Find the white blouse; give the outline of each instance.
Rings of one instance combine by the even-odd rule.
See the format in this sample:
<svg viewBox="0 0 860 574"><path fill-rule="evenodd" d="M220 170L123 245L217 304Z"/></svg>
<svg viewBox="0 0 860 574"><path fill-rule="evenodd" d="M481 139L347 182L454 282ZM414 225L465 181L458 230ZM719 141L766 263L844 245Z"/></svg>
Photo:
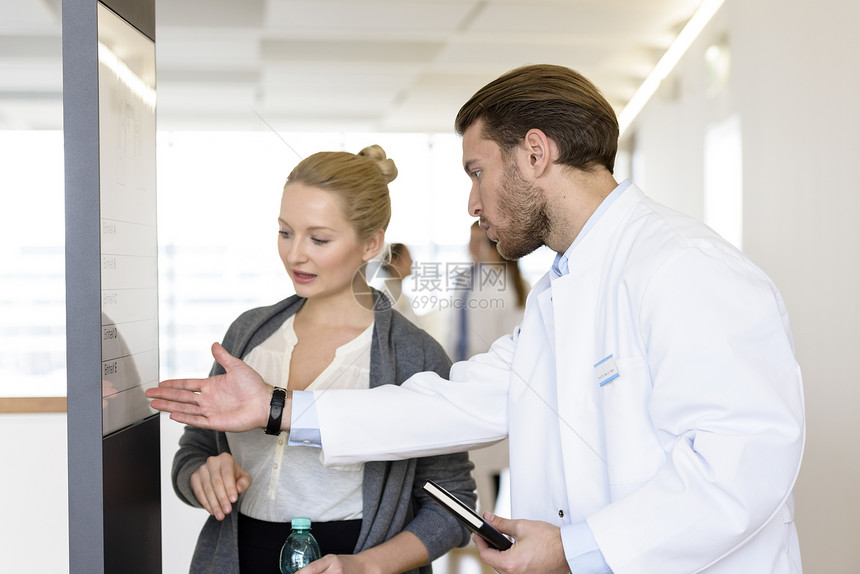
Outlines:
<svg viewBox="0 0 860 574"><path fill-rule="evenodd" d="M270 522L288 522L295 517L308 517L314 522L356 519L362 517L362 502L363 464L335 467L323 467L321 450L317 447L288 445L289 431L284 431L276 438L265 434L261 429L240 433L226 433L231 452L238 464L252 475L252 483L239 502L239 510L246 516ZM312 391L331 389L368 389L373 323L365 331L336 350L334 359L305 390ZM294 329L294 316L290 316L277 331L250 352L245 361L268 382L277 386L287 388L292 353L298 341Z"/></svg>

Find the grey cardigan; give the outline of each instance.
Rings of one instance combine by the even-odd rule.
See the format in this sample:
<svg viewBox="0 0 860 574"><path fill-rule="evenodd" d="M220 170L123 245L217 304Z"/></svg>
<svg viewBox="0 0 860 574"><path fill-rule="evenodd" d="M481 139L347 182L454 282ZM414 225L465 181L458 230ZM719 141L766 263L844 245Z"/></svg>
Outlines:
<svg viewBox="0 0 860 574"><path fill-rule="evenodd" d="M466 453L388 462L369 462L365 465L363 485L363 519L355 553L376 546L404 530L414 533L425 545L432 561L454 547L465 545L469 539L468 531L461 526L437 504L426 496L421 488L426 479L433 479L471 506L475 504L475 482L470 473L472 466ZM370 387L401 383L415 373L430 370L447 377L451 362L438 343L398 313L387 308L376 310L371 352ZM238 553L238 513L234 511L220 522L210 515L200 534L190 568L192 574L235 574L239 572ZM201 508L191 489L190 476L211 456L230 451L224 432L213 431L187 426L180 440L171 471L175 492L187 504ZM244 357L279 328L286 319L301 309L304 299L294 296L272 306L253 309L242 314L229 328L222 344L234 356ZM414 572L432 573L429 562ZM223 368L215 363L211 375L223 373Z"/></svg>

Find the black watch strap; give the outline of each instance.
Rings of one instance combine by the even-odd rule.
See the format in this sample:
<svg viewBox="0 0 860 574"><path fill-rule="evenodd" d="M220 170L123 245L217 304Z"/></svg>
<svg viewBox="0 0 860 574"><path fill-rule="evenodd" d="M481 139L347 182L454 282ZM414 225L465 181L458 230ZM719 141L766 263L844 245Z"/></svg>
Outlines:
<svg viewBox="0 0 860 574"><path fill-rule="evenodd" d="M268 421L265 433L271 435L278 435L281 431L281 425L286 397L286 390L282 388L276 387L273 390Z"/></svg>

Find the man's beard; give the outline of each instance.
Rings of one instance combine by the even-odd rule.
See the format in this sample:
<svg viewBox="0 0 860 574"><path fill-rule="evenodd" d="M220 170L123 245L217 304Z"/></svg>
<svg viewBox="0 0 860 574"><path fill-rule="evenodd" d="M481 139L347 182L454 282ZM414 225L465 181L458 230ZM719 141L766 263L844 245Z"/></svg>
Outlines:
<svg viewBox="0 0 860 574"><path fill-rule="evenodd" d="M505 259L514 260L524 257L543 245L550 230L550 222L546 212L547 203L543 190L536 185L528 183L522 176L514 162L509 162L504 172L498 195L498 219L495 223L495 230L498 238L497 249Z"/></svg>

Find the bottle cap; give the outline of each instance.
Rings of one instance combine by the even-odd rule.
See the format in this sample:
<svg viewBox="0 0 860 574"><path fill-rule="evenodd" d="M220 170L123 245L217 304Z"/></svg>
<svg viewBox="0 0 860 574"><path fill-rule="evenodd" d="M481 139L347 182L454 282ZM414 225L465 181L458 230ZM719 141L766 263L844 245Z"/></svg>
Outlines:
<svg viewBox="0 0 860 574"><path fill-rule="evenodd" d="M311 526L311 520L308 518L292 518L291 525L292 529L298 529L309 530Z"/></svg>

